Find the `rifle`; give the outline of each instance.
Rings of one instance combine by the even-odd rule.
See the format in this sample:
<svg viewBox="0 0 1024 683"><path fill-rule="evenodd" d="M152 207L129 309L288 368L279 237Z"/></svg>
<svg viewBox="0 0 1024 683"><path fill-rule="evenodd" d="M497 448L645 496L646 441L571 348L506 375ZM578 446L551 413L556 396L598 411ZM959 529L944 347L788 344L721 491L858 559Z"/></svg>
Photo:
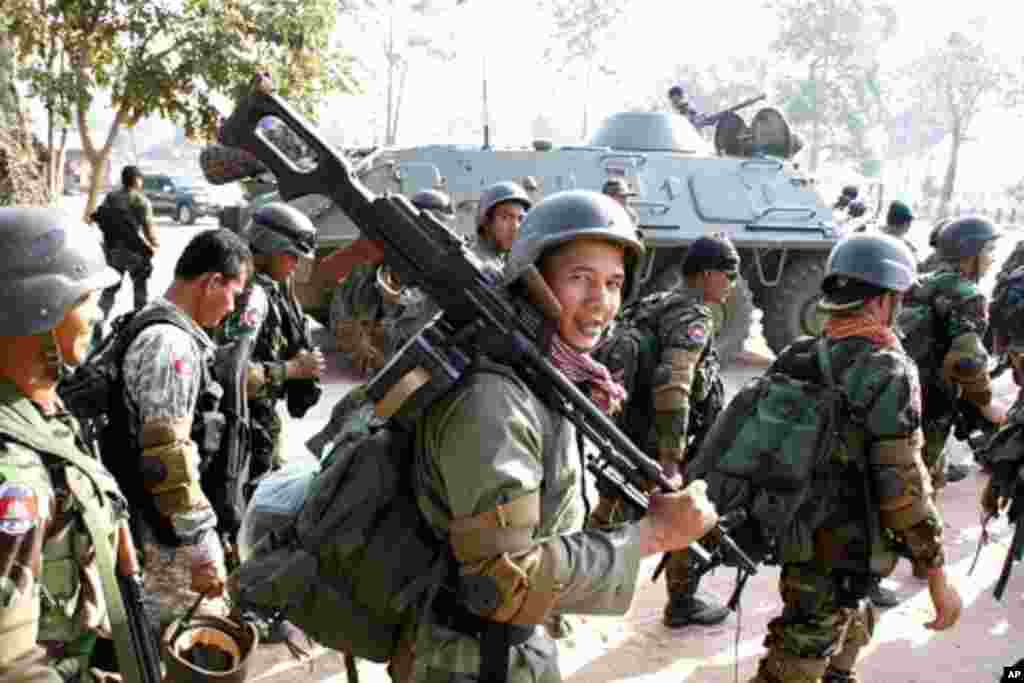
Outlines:
<svg viewBox="0 0 1024 683"><path fill-rule="evenodd" d="M118 650L119 666L127 682L132 683L133 679L132 673L139 673L139 683L161 683L163 676L161 666L161 658L154 631L144 609L142 595L144 590L141 571L131 533L127 524L122 522L118 528L117 580L125 610L132 652L124 655L134 654L136 660L129 662L121 660L122 652Z"/></svg>
<svg viewBox="0 0 1024 683"><path fill-rule="evenodd" d="M378 242L387 264L403 282L417 284L445 313L406 344L402 351L415 345L428 350L431 342L450 351L449 355L470 359L481 352L521 369L598 450L584 454L588 469L600 480L615 487L628 503L646 512L648 501L646 490L652 481L664 492L677 490L658 463L642 452L545 357L543 340L554 334L557 302L543 297L545 314L524 302L520 306L495 284L496 276L484 268L462 238L429 212L418 210L404 195L374 194L358 179L347 161L337 154L300 114L266 88L242 98L220 131L220 143L244 149L265 164L276 177L281 197L286 200L309 194L327 195L356 225L365 237ZM313 158L304 154L302 169L282 153L263 132L260 122L269 116L283 122L313 151ZM756 565L722 532L723 545L750 574L757 573ZM546 287L535 268L525 276L529 287L542 297ZM399 352L374 380L380 380L397 368L405 354ZM367 392L381 403L391 395L375 396L377 382L372 380ZM706 562L711 558L696 542L690 549ZM444 360L434 366L440 374L450 370L451 364ZM429 369L410 367L413 382ZM410 400L417 402L423 392L412 390Z"/></svg>
<svg viewBox="0 0 1024 683"><path fill-rule="evenodd" d="M220 405L220 411L224 417L224 428L217 455L203 475L213 491L213 502L217 514L219 530L232 545L241 524L246 504L246 488L249 482L250 462L250 422L247 392L247 376L254 339L249 334L218 350L212 373L224 390Z"/></svg>
<svg viewBox="0 0 1024 683"><path fill-rule="evenodd" d="M982 415L976 404L961 398L957 398L955 406L954 427L954 438L969 444L976 461L980 460L979 453L985 450L985 446L999 430L999 426L990 421Z"/></svg>
<svg viewBox="0 0 1024 683"><path fill-rule="evenodd" d="M1014 479L1012 483L1012 500L1007 514L1009 522L1015 525L1014 534L999 577L994 587L993 594L996 600L1000 601L1006 589L1014 563L1024 559L1024 464L1017 465Z"/></svg>

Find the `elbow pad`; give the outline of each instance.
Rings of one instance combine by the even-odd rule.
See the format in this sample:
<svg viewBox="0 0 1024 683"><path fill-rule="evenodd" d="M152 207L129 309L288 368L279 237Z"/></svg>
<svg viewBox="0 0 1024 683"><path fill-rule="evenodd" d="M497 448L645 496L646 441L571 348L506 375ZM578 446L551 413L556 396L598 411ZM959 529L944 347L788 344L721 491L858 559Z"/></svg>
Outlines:
<svg viewBox="0 0 1024 683"><path fill-rule="evenodd" d="M154 502L161 515L169 517L203 507L209 507L209 503L200 486L200 459L196 445L189 437L192 419L158 419L147 422L143 425L140 437L142 452L141 468L143 485L146 491L154 496Z"/></svg>
<svg viewBox="0 0 1024 683"><path fill-rule="evenodd" d="M539 543L533 538L540 516L540 498L536 492L479 515L453 520L450 530L450 544L460 565L460 597L468 610L491 621L524 625L542 623L555 604L567 580L570 568L566 549L558 538L547 539Z"/></svg>
<svg viewBox="0 0 1024 683"><path fill-rule="evenodd" d="M962 388L964 398L979 406L988 405L992 398L991 380L988 370L988 356L978 335L974 333L966 333L954 339L950 349L943 360L943 376L949 383Z"/></svg>
<svg viewBox="0 0 1024 683"><path fill-rule="evenodd" d="M894 531L901 531L912 527L937 514L931 499L933 491L930 478L920 457L923 436L920 430L916 430L910 437L882 440L872 446L870 452L870 463L876 479L879 510L883 526Z"/></svg>
<svg viewBox="0 0 1024 683"><path fill-rule="evenodd" d="M667 352L655 372L653 394L653 403L655 412L676 412L687 408L689 404L689 396L695 374L695 370L701 354L696 351L688 351L676 349Z"/></svg>

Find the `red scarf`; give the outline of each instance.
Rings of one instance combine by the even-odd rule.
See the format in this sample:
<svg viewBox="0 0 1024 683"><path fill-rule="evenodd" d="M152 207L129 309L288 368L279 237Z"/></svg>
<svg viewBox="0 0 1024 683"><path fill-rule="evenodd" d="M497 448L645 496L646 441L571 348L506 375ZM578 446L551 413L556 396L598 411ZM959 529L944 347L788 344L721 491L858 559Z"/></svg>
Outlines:
<svg viewBox="0 0 1024 683"><path fill-rule="evenodd" d="M586 383L590 392L590 397L606 414L613 415L619 411L627 396L624 387L614 380L606 366L595 360L588 354L573 349L556 333L553 337L550 349L550 360L572 383Z"/></svg>
<svg viewBox="0 0 1024 683"><path fill-rule="evenodd" d="M848 337L863 337L883 346L895 349L902 350L902 346L896 334L888 327L873 318L862 316L847 317L843 316L831 316L825 325L824 334L831 339L842 339Z"/></svg>

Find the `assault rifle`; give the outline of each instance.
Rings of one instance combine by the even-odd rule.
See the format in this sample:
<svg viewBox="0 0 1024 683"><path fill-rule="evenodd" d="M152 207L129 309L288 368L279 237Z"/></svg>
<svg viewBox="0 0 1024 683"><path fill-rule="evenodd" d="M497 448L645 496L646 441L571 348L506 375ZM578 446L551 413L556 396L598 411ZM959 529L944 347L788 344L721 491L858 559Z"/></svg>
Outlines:
<svg viewBox="0 0 1024 683"><path fill-rule="evenodd" d="M535 268L525 276L527 289L534 293L535 307L509 296L458 235L429 212L418 210L405 196L373 193L358 179L347 161L332 149L301 115L269 90L269 81L259 80L255 92L242 98L220 130L220 143L241 148L261 161L276 177L281 198L287 200L312 193L329 197L356 225L364 236L379 243L386 263L404 282L416 284L445 312L406 344L366 387L380 408L394 397L391 388L406 388L410 405L437 397L419 389L438 386L437 375L457 378L452 359L462 359L466 365L481 352L517 368L557 406L598 451L585 453L588 469L601 481L613 485L632 506L645 511L648 504L647 490L652 482L665 492L676 489L658 463L642 452L546 358L543 350L556 329L557 305ZM289 127L308 148L301 155L301 168L263 132L274 119ZM721 533L723 551L733 554L734 562L753 575L757 568L725 533ZM400 366L412 346L421 350L416 366L406 369ZM707 563L711 561L707 553L695 542L690 548ZM387 392L377 395L379 385ZM396 380L385 384L383 378Z"/></svg>
<svg viewBox="0 0 1024 683"><path fill-rule="evenodd" d="M249 482L251 452L250 425L247 391L247 377L253 343L252 336L246 335L234 342L218 349L213 371L224 392L220 402L220 411L224 417L224 428L217 455L203 474L204 481L214 493L212 502L217 513L219 531L225 539L229 558L234 561L234 543L245 511L247 486Z"/></svg>
<svg viewBox="0 0 1024 683"><path fill-rule="evenodd" d="M160 683L163 679L160 654L155 635L143 606L143 582L140 568L130 530L126 523L122 523L118 529L117 580L126 614L128 636L130 641L130 651L117 650L119 668L127 683L134 683L137 677L138 683ZM119 640L115 637L115 644L119 644Z"/></svg>
<svg viewBox="0 0 1024 683"><path fill-rule="evenodd" d="M733 113L766 99L766 94L762 94L749 98L718 112L704 116L703 119L708 125L715 124L728 114Z"/></svg>
<svg viewBox="0 0 1024 683"><path fill-rule="evenodd" d="M1013 568L1013 564L1024 559L1024 463L1016 466L1015 476L1011 486L1010 495L1012 499L1007 514L1009 522L1015 526L1014 534L999 577L994 587L993 594L997 601L1001 600L1004 593Z"/></svg>

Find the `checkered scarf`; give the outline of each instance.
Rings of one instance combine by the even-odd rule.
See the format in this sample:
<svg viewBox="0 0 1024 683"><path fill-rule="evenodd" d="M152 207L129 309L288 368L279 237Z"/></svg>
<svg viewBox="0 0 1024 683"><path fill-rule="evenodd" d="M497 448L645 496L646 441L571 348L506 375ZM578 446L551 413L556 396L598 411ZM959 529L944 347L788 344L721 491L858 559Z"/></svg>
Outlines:
<svg viewBox="0 0 1024 683"><path fill-rule="evenodd" d="M574 349L563 340L560 335L555 334L550 345L550 361L573 383L586 383L590 397L606 414L613 415L618 413L626 399L627 395L623 386L614 380L607 367L587 354Z"/></svg>

